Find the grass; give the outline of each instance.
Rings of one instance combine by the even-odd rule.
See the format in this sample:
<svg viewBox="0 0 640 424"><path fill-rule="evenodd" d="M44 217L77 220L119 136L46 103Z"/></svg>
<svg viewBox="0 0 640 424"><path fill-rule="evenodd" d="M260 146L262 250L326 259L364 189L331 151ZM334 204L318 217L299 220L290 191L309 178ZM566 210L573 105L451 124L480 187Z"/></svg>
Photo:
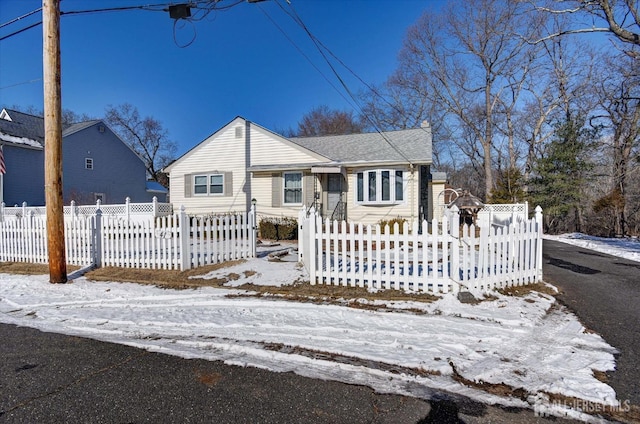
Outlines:
<svg viewBox="0 0 640 424"><path fill-rule="evenodd" d="M271 296L295 301L323 303L341 303L348 302L352 307L367 308L362 302L353 302L360 299L373 300L431 302L439 298L429 294L409 294L399 290L387 290L376 292L370 292L366 288L324 285L312 285L307 282L299 281L289 285L277 286L269 286L257 285L249 283L234 287L249 292L248 294L238 294L234 296ZM223 288L227 282L239 279L240 275L232 273L226 274L224 278L210 279L201 278L208 273L236 265L244 261L231 261L226 263L207 266L185 271L167 270L156 270L104 267L89 272L84 276L90 280L101 281L123 281L143 284L147 284L170 289L187 289L201 287L212 287ZM248 270L244 272L245 276L253 275L255 271ZM370 307L377 309L384 308L384 304Z"/></svg>
<svg viewBox="0 0 640 424"><path fill-rule="evenodd" d="M38 264L19 262L0 262L0 273L16 274L27 275L32 275L49 274L49 264ZM67 265L67 271L72 272L81 268L77 266Z"/></svg>

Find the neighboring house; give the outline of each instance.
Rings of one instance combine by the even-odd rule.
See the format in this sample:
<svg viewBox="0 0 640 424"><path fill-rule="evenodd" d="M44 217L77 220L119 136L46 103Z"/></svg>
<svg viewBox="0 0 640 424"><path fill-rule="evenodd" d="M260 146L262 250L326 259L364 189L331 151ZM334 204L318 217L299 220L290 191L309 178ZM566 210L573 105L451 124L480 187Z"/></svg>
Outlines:
<svg viewBox="0 0 640 424"><path fill-rule="evenodd" d="M93 120L67 126L62 131L63 168L63 197L66 204L73 200L80 204L94 203L98 198L104 203L123 203L128 196L132 202L149 202L155 195L161 202L166 201L167 190L158 184L147 181L146 168L143 161L101 120ZM7 205L21 204L26 201L28 205L36 206L45 205L44 180L44 122L43 118L4 108L0 113L0 144L3 150L6 172L2 177L2 201Z"/></svg>
<svg viewBox="0 0 640 424"><path fill-rule="evenodd" d="M434 203L444 186L443 174L438 174L439 180L434 180L430 169L432 162L432 143L430 127L390 132L304 138L286 138L241 117L237 117L193 148L166 168L170 181L170 198L175 209L184 206L189 214L223 213L248 210L254 198L260 217L297 217L302 206L315 206L325 217L365 223L374 223L399 217L409 220L433 218Z"/></svg>

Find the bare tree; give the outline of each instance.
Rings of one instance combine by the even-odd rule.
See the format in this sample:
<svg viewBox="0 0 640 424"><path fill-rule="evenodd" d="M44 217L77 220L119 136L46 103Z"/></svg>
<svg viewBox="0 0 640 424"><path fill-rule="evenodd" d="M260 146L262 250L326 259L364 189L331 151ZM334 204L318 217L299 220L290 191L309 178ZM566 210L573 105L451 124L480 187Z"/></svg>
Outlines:
<svg viewBox="0 0 640 424"><path fill-rule="evenodd" d="M168 132L159 121L151 117L142 118L136 107L126 103L118 106L108 106L105 112L105 120L118 134L133 151L137 153L144 162L149 176L153 180L168 187L166 175L160 170L174 159L177 148L176 143L168 139Z"/></svg>
<svg viewBox="0 0 640 424"><path fill-rule="evenodd" d="M630 45L640 46L640 18L637 0L531 0L537 11L558 15L573 15L573 27L548 33L545 37L538 39L537 42L564 35L582 33L603 32L610 33L618 40L625 44ZM640 58L638 50L622 48L633 57Z"/></svg>
<svg viewBox="0 0 640 424"><path fill-rule="evenodd" d="M523 85L532 62L535 58L534 47L515 34L519 32L533 33L538 25L531 20L534 15L524 13L525 5L521 2L509 0L481 0L477 2L453 1L440 14L424 13L408 31L403 48L399 56L399 70L388 80L414 96L420 96L434 104L447 114L447 125L451 140L471 160L480 159L482 163L485 196L489 196L493 187L493 155L502 138L506 134L509 161L515 161L515 135L512 121ZM506 123L504 135L499 132L498 122Z"/></svg>
<svg viewBox="0 0 640 424"><path fill-rule="evenodd" d="M587 116L596 104L593 97L594 69L597 60L590 46L582 43L580 39L558 37L546 40L539 44L541 48L526 82L526 101L521 106L515 127L515 132L527 149L523 175L528 180L533 162L542 154L544 145L554 133L557 122L570 120L574 115ZM557 15L546 21L545 31L560 31L568 25L566 16Z"/></svg>
<svg viewBox="0 0 640 424"><path fill-rule="evenodd" d="M599 120L609 131L609 136L606 140L610 150L611 162L611 178L612 186L608 194L602 198L597 203L600 207L612 209L614 216L614 230L617 235L627 235L627 212L629 196L628 191L629 174L640 171L640 162L633 160L634 156L640 154L640 64L637 60L621 55L603 57L603 77L597 89L600 100L599 104L603 112Z"/></svg>
<svg viewBox="0 0 640 424"><path fill-rule="evenodd" d="M298 124L297 136L304 137L328 135L340 135L363 132L364 127L363 122L355 118L351 112L332 110L326 105L322 105L311 110L309 113L305 114Z"/></svg>

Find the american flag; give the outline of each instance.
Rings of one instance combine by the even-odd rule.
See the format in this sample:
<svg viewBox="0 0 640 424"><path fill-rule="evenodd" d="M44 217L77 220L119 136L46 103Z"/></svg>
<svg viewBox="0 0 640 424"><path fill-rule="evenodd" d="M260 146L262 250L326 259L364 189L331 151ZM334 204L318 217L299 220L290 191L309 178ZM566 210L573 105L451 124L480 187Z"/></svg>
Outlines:
<svg viewBox="0 0 640 424"><path fill-rule="evenodd" d="M6 169L3 152L3 146L0 146L0 174L4 174L3 175L6 173Z"/></svg>

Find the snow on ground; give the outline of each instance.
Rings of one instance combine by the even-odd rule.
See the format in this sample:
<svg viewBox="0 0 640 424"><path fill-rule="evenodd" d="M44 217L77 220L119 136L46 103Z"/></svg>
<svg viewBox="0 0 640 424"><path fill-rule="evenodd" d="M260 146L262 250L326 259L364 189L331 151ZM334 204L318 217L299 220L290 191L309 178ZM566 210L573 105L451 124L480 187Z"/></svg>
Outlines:
<svg viewBox="0 0 640 424"><path fill-rule="evenodd" d="M523 297L496 295L495 299L464 305L451 293L432 303L384 301L386 308L376 311L329 304L302 303L273 298L258 298L233 286L226 289L205 287L191 290L176 290L119 282L93 282L81 277L66 285L50 285L47 276L24 276L0 274L0 322L32 327L43 330L125 344L182 357L224 361L229 364L258 367L280 372L292 371L304 376L370 386L379 392L409 395L427 399L440 390L489 403L526 407L588 420L593 418L548 402L548 393L565 395L596 404L619 405L614 390L594 377L594 371L606 371L615 369L614 349L599 336L585 330L575 316L557 305L551 296L533 292ZM214 278L234 272L239 276L232 286L246 283L276 285L291 283L306 276L295 262L270 262L264 256L210 274L206 277ZM483 383L483 388L503 384L525 395L510 396L475 387L470 382Z"/></svg>
<svg viewBox="0 0 640 424"><path fill-rule="evenodd" d="M623 258L640 262L640 238L606 238L591 236L579 233L571 233L556 236L544 234L545 239L555 240L600 252Z"/></svg>

